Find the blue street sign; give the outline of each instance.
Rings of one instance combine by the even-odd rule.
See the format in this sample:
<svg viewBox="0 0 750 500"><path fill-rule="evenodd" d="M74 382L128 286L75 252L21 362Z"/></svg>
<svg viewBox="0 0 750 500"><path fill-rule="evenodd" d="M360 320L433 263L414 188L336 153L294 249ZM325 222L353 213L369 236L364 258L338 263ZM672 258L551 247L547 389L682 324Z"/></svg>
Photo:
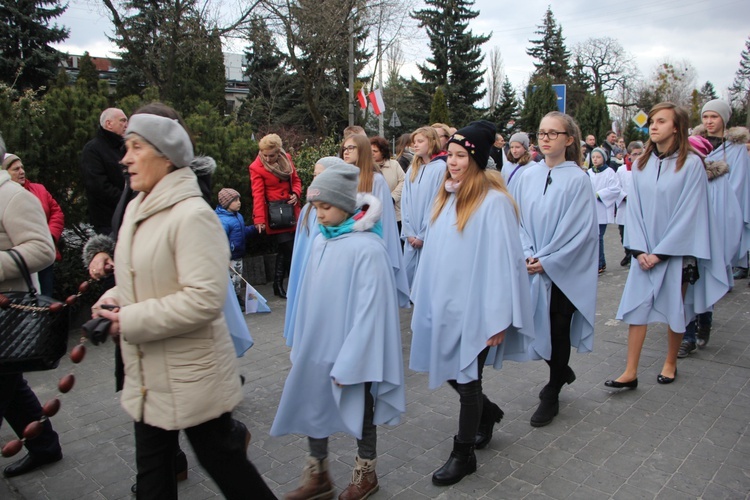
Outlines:
<svg viewBox="0 0 750 500"><path fill-rule="evenodd" d="M557 95L557 100L558 108L560 112L565 113L566 111L566 84L552 84L553 89Z"/></svg>

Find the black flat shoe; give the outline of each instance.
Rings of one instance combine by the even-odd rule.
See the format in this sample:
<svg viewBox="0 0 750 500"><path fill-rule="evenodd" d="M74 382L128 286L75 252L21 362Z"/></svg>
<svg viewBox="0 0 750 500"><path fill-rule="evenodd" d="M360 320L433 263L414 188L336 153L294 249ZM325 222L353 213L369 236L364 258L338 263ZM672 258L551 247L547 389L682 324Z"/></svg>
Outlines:
<svg viewBox="0 0 750 500"><path fill-rule="evenodd" d="M668 377L661 374L660 373L657 377L657 383L662 384L669 384L674 382L676 378L677 374L677 370L675 370L675 372L674 377Z"/></svg>
<svg viewBox="0 0 750 500"><path fill-rule="evenodd" d="M635 389L638 385L638 381L637 376L634 380L626 382L620 382L616 380L609 380L605 381L604 385L611 388L618 388L616 389L624 388Z"/></svg>
<svg viewBox="0 0 750 500"><path fill-rule="evenodd" d="M39 467L59 461L63 458L62 453L60 453L51 457L35 456L30 453L19 460L7 466L4 470L4 475L7 477L15 477L30 472L39 468Z"/></svg>

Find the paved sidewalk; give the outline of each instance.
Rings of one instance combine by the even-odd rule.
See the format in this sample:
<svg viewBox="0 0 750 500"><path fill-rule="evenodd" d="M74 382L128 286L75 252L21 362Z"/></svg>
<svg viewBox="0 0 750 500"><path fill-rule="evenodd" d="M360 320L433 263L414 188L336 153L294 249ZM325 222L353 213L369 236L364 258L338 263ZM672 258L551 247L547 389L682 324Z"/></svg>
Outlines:
<svg viewBox="0 0 750 500"><path fill-rule="evenodd" d="M666 325L650 327L641 359L638 390L617 393L602 386L605 379L619 376L625 365L627 326L614 319L628 269L618 266L622 255L616 226L610 226L606 236L608 270L599 280L595 350L589 354L572 353L571 364L579 379L562 390L560 415L547 427L533 429L528 422L538 403L537 393L546 382L547 368L543 362L507 363L502 371L485 370L485 392L506 411L488 448L477 452L479 470L451 488L433 487L430 474L447 460L457 428L458 396L448 387L428 391L426 375L406 370L407 411L400 426L379 428L377 469L381 488L373 499L481 499L531 498L620 499L750 498L750 309L750 290L745 279L716 307L712 337L708 347L680 361L676 383L664 386L655 383L666 351ZM13 480L0 478L0 499L128 499L134 476L134 446L131 421L120 407L112 375L112 344L89 347L87 359L75 369L77 383L72 392L62 397L62 409L52 422L60 434L65 458L60 462ZM272 438L268 435L289 366L288 349L281 338L285 302L273 297L270 285L258 288L269 300L273 313L247 316L256 344L240 362L240 369L247 379L244 399L235 416L247 424L254 437L248 454L278 497L297 486L307 450L306 439L296 436ZM355 439L339 434L331 439L331 468L338 493L348 484L356 450ZM189 479L180 485L180 499L220 498L216 485L205 476L183 436L182 442L190 463ZM56 395L56 381L72 367L67 357L55 372L27 374L30 383L43 402ZM410 310L401 313L404 355L408 364ZM5 443L14 436L6 424L0 430L0 442ZM0 458L0 468L22 455L12 459Z"/></svg>

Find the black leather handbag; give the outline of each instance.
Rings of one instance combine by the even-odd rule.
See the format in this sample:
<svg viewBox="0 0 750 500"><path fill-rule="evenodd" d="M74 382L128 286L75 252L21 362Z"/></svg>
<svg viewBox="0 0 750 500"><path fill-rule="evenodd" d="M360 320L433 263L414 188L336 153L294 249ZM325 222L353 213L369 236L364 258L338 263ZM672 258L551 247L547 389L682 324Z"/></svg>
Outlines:
<svg viewBox="0 0 750 500"><path fill-rule="evenodd" d="M67 349L69 309L65 304L49 297L38 295L32 284L30 275L25 260L16 250L10 248L9 253L20 270L29 290L0 293L0 373L15 373L55 369Z"/></svg>
<svg viewBox="0 0 750 500"><path fill-rule="evenodd" d="M283 201L268 201L269 220L268 218L269 227L273 229L280 229L292 227L296 224L294 213L294 205L288 203L282 200Z"/></svg>

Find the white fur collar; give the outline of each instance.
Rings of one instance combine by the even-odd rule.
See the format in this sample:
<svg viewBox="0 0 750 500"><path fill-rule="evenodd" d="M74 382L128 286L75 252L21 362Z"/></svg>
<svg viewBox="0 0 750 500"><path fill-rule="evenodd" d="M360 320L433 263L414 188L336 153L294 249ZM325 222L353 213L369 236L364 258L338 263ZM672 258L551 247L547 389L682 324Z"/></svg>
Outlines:
<svg viewBox="0 0 750 500"><path fill-rule="evenodd" d="M361 208L365 205L368 205L368 208L364 214L364 216L355 222L353 228L354 231L364 232L373 228L380 219L382 214L382 204L378 198L370 193L357 193L357 208Z"/></svg>

